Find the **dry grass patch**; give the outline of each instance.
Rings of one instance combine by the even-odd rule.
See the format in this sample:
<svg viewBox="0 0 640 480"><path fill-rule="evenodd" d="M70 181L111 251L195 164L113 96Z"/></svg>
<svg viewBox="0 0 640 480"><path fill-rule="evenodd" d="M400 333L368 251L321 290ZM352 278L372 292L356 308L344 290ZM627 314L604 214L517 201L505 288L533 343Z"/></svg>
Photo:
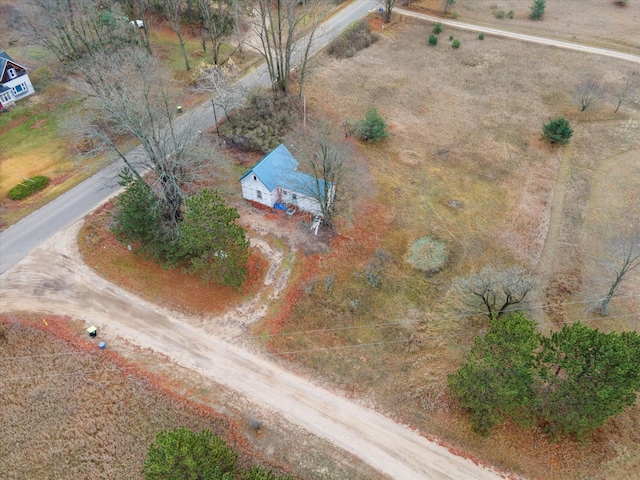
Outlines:
<svg viewBox="0 0 640 480"><path fill-rule="evenodd" d="M583 262L591 253L589 242L563 251L569 237L580 239L588 227L587 205L594 194L594 181L607 176L594 168L613 154L636 150L637 136L625 134L627 125L640 119L640 103L632 103L618 116L609 115L615 106L605 102L587 116L579 114L571 100L574 87L586 77L596 76L612 87L628 70L626 63L569 52L492 38L479 42L475 33L456 32L464 48L428 48L428 24L409 21L395 31L395 38L384 38L352 59L341 61L320 58L311 65L306 91L308 106L336 118L360 118L372 106L387 120L391 136L383 143L358 147L370 170L371 197L364 199L352 226L342 229L331 253L305 259L304 274L292 289L281 314L264 326L285 335L273 337L272 347L305 368L374 403L385 412L503 468L535 478L574 478L583 474L598 478L625 478L640 450L637 439L638 408L632 409L601 428L587 446L568 440L556 445L541 439L533 449L533 434L506 424L488 439L473 435L464 415L456 409L446 394L446 376L460 366L474 336L486 330L486 319L461 316L459 297L451 288L453 278L488 265L498 268L517 264L536 270L543 258L549 229L558 228L559 245L547 281L564 286L558 301L579 301ZM448 267L428 279L405 261L412 240L430 235L447 243L452 253ZM553 148L540 139L542 124L557 115L567 115L576 131L569 149ZM562 318L579 319L573 310L547 310L540 321L549 322ZM561 194L559 225L551 225L551 202ZM557 171L564 161L568 162L567 182L556 182ZM613 230L623 225L624 219L612 216L602 224ZM614 181L628 199L635 184ZM620 306L630 314L638 309L628 304ZM386 261L380 261L379 251L386 252ZM615 441L606 440L616 428Z"/></svg>
<svg viewBox="0 0 640 480"><path fill-rule="evenodd" d="M0 427L3 433L0 437L0 469L4 478L124 478L131 479L142 478L141 472L148 448L159 431L183 426L194 430L209 429L226 440L240 455L241 465L246 468L254 464L253 452L233 421L202 405L191 402L176 394L170 382L149 373L122 358L112 350L101 351L94 342L79 339L85 326L59 317L32 318L1 317L0 322L0 403Z"/></svg>

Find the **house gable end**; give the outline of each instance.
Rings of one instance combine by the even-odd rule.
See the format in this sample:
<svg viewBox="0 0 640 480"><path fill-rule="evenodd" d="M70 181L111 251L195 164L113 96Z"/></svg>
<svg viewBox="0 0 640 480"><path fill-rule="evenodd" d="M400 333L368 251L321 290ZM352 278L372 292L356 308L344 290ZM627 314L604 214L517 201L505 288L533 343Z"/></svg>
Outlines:
<svg viewBox="0 0 640 480"><path fill-rule="evenodd" d="M0 83L5 83L26 74L26 68L18 63L12 60L10 56L3 51L0 54ZM14 74L12 76L11 71L13 70Z"/></svg>

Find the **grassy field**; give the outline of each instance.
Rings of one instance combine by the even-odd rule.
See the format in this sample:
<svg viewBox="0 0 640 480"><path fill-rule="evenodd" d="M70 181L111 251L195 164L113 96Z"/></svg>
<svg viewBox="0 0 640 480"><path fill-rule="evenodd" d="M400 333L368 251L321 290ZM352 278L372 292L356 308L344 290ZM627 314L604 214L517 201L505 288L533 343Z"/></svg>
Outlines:
<svg viewBox="0 0 640 480"><path fill-rule="evenodd" d="M458 294L451 287L453 278L487 266L521 265L535 272L541 286L530 314L540 322L542 331L556 328L563 322L579 320L604 329L638 328L639 298L617 299L608 319L602 320L588 309L594 293L588 289L596 262L606 259L616 238L640 219L638 169L640 101L637 97L616 115L610 98L589 112L580 113L571 100L575 86L585 78L595 77L612 92L629 69L625 63L566 52L536 46L490 38L480 42L475 34L445 29L436 48L428 46L429 25L403 20L384 32L385 38L351 60L339 61L321 57L312 65L306 90L309 109L338 120L358 118L375 106L390 126L390 139L379 145L359 145L373 193L362 199L353 227L342 229L330 255L303 259L305 275L290 293L282 313L265 324L263 329L281 334L269 346L308 371L374 402L383 411L492 463L533 478L632 478L640 457L640 408L631 408L598 431L586 446L569 440L556 444L543 441L533 448L533 433L504 425L488 438L477 437L446 394L446 376L461 363L473 337L488 327L484 318L464 316ZM428 235L445 242L449 253L447 268L429 277L407 263L410 242ZM554 149L539 138L543 122L561 115L569 117L575 133L570 146ZM454 51L446 40L451 34L459 38L463 47ZM638 279L628 285L627 293L638 292Z"/></svg>
<svg viewBox="0 0 640 480"><path fill-rule="evenodd" d="M636 54L640 53L640 34L637 27L640 17L640 3L631 1L623 5L613 0L602 1L596 0L564 0L547 2L543 19L538 21L531 21L529 17L532 0L457 0L449 14L458 20L498 28L582 43L590 45L630 52ZM443 14L444 0L411 0L411 9L439 14ZM497 18L496 13L500 11L504 12L504 18ZM513 19L509 18L509 11L513 11Z"/></svg>
<svg viewBox="0 0 640 480"><path fill-rule="evenodd" d="M42 478L131 479L142 478L141 473L147 450L158 432L182 426L194 430L209 429L226 440L239 455L240 465L245 468L255 465L259 458L241 433L241 427L227 417L175 393L175 385L122 358L112 350L101 351L94 342L79 339L84 325L61 318L30 318L2 317L0 321L0 427L3 433L0 439L0 470L4 479Z"/></svg>

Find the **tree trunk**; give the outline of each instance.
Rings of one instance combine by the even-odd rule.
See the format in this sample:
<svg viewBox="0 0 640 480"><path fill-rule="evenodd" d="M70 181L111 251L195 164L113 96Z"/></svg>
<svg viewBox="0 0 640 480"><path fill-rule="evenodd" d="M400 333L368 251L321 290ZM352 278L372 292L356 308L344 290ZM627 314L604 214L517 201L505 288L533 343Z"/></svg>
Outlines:
<svg viewBox="0 0 640 480"><path fill-rule="evenodd" d="M180 31L178 30L176 33L179 39L180 44L187 71L191 70L190 69L190 66L183 39Z"/></svg>

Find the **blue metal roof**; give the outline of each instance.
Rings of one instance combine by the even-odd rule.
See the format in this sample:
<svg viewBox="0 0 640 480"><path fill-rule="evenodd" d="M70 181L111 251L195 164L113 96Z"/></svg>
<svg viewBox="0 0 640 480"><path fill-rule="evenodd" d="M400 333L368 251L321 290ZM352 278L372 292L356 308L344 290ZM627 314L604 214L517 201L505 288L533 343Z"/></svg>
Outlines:
<svg viewBox="0 0 640 480"><path fill-rule="evenodd" d="M325 181L322 179L317 179L319 185L316 185L316 178L310 175L300 172L294 171L296 172L291 172L281 179L280 186L284 188L295 192L301 194L309 196L313 198L317 198L318 194L323 195L325 191Z"/></svg>
<svg viewBox="0 0 640 480"><path fill-rule="evenodd" d="M278 147L269 153L259 162L242 176L240 180L253 173L271 192L280 187L293 192L314 197L316 197L318 190L316 183L316 178L310 175L295 170L299 164L284 144L280 144ZM322 179L317 179L319 183L320 193L322 194L325 190L325 181Z"/></svg>
<svg viewBox="0 0 640 480"><path fill-rule="evenodd" d="M280 144L277 148L268 153L265 157L252 168L243 175L240 179L241 180L251 173L255 174L270 191L272 191L279 186L283 186L283 182L286 182L287 178L296 170L298 163L291 153L284 144Z"/></svg>

